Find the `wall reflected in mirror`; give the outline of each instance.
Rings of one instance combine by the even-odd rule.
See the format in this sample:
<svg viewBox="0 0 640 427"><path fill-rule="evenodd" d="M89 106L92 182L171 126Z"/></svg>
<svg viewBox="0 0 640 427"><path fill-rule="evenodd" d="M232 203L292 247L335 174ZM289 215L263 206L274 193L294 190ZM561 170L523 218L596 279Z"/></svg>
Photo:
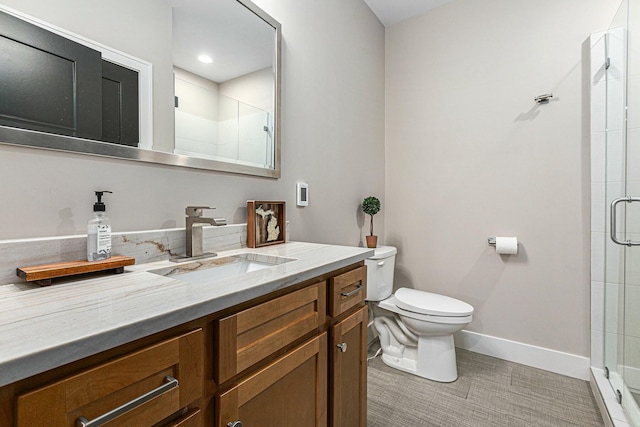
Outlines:
<svg viewBox="0 0 640 427"><path fill-rule="evenodd" d="M139 7L121 0L99 5L100 21L92 24L91 8L80 0L3 0L11 3L7 6L0 4L0 10L71 41L96 51L96 58L138 72L139 89L130 91L139 98L137 140L114 143L113 138L74 130L64 132L11 122L0 122L0 143L12 144L130 159L148 162L277 178L280 177L279 78L280 52L280 24L248 0L147 0ZM50 81L46 67L36 66L28 55L18 58L0 44L0 99L4 88L16 88L3 76L2 65L17 60L23 61L17 69L39 70L43 82ZM120 26L124 6L133 14L150 19ZM30 96L46 104L49 98L34 92ZM12 34L4 34L9 26L0 27L0 38L11 39ZM72 73L61 74L60 80L74 82ZM23 96L13 96L28 106L34 104ZM161 49L170 39L172 44L171 51ZM82 104L71 99L66 103L76 107ZM117 112L105 116L110 119L122 116ZM11 116L11 111L1 110L0 115ZM155 40L141 41L152 33ZM81 117L79 109L70 116ZM119 48L110 47L114 40ZM85 99L95 100L94 94ZM21 74L12 69L13 76ZM119 35L113 28L122 29ZM169 113L174 120L166 120ZM24 116L33 123L32 117Z"/></svg>
<svg viewBox="0 0 640 427"><path fill-rule="evenodd" d="M275 168L274 142L275 74L275 29L236 1L166 0L172 7L175 104L175 153L264 168Z"/></svg>

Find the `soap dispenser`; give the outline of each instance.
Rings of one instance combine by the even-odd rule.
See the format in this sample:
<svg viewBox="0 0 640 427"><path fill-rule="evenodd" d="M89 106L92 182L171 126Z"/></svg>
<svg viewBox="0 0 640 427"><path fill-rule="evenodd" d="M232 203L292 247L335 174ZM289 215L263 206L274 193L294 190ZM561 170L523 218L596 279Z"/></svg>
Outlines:
<svg viewBox="0 0 640 427"><path fill-rule="evenodd" d="M103 193L113 193L110 191L94 191L98 201L93 206L94 217L88 221L87 234L87 257L88 261L94 261L108 259L111 255L111 227L109 219L105 215L106 207L102 200Z"/></svg>

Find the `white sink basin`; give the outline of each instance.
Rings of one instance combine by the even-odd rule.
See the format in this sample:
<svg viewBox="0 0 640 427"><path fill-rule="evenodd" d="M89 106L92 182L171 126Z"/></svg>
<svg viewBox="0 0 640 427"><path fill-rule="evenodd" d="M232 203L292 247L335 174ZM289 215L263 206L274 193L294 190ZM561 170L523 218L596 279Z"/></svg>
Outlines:
<svg viewBox="0 0 640 427"><path fill-rule="evenodd" d="M174 278L193 284L203 284L225 278L237 276L256 271L276 266L288 262L293 261L295 259L252 253L223 257L218 257L183 263L174 266L151 270L148 272Z"/></svg>

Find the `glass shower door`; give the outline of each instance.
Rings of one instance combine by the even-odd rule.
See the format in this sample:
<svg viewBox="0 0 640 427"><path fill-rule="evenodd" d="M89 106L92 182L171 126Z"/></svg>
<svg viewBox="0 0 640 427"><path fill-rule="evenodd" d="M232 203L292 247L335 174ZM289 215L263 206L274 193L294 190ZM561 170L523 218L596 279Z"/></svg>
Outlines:
<svg viewBox="0 0 640 427"><path fill-rule="evenodd" d="M614 26L608 32L606 40L607 51L606 162L606 199L609 206L607 216L609 237L605 250L605 363L611 385L629 420L633 425L640 426L640 411L637 406L640 401L640 106L640 91L633 90L640 87L640 63L636 57L634 46L639 44L636 26L640 21L640 0L623 1Z"/></svg>

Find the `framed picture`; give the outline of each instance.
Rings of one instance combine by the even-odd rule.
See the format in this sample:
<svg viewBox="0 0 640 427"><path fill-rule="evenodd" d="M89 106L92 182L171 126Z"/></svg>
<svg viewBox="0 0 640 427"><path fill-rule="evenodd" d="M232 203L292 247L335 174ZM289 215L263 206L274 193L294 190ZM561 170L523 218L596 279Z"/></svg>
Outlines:
<svg viewBox="0 0 640 427"><path fill-rule="evenodd" d="M247 247L252 248L284 243L286 239L285 202L277 201L261 201L249 200L247 203Z"/></svg>

